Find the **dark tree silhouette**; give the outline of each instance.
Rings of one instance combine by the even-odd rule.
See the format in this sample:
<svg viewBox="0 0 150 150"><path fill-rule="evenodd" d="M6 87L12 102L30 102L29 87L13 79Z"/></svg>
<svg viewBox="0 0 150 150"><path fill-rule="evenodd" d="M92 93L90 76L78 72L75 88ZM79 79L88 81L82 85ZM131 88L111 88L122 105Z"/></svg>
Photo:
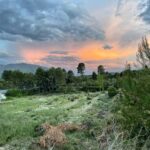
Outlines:
<svg viewBox="0 0 150 150"><path fill-rule="evenodd" d="M104 74L105 72L104 66L103 65L99 65L98 68L98 74Z"/></svg>
<svg viewBox="0 0 150 150"><path fill-rule="evenodd" d="M85 68L85 64L83 63L79 63L78 67L77 68L78 73L82 75L84 74Z"/></svg>
<svg viewBox="0 0 150 150"><path fill-rule="evenodd" d="M92 74L92 78L93 80L97 80L97 75L94 71Z"/></svg>
<svg viewBox="0 0 150 150"><path fill-rule="evenodd" d="M74 78L74 74L72 70L69 70L67 73L67 77L66 82L68 83L72 83Z"/></svg>

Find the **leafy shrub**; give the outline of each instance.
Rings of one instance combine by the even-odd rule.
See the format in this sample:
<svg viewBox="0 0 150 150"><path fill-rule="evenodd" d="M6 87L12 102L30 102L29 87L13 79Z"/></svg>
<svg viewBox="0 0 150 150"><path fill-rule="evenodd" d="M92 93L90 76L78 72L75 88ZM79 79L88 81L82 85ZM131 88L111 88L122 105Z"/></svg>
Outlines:
<svg viewBox="0 0 150 150"><path fill-rule="evenodd" d="M117 89L113 87L109 87L108 90L108 94L110 98L115 96L116 94L117 96Z"/></svg>
<svg viewBox="0 0 150 150"><path fill-rule="evenodd" d="M150 70L141 70L143 71L138 71L136 74L132 72L129 73L123 76L120 80L120 86L122 90L123 94L117 104L116 109L116 114L118 117L118 119L119 121L126 130L131 130L131 134L130 132L131 137L139 136L138 137L139 141L138 142L138 147L143 145L150 133L150 116L149 118L150 112ZM140 142L144 141L143 142L143 143Z"/></svg>
<svg viewBox="0 0 150 150"><path fill-rule="evenodd" d="M82 85L80 90L82 91L89 92L95 92L100 91L100 87L98 82L96 81L88 80L90 81L87 81Z"/></svg>
<svg viewBox="0 0 150 150"><path fill-rule="evenodd" d="M38 89L31 89L27 90L21 90L23 95L34 95L39 93Z"/></svg>
<svg viewBox="0 0 150 150"><path fill-rule="evenodd" d="M11 97L20 97L24 95L25 95L23 91L18 89L10 89L12 90L8 90L6 94L6 96Z"/></svg>
<svg viewBox="0 0 150 150"><path fill-rule="evenodd" d="M58 89L54 92L57 93L76 93L77 91L76 87L73 85L66 85L68 86L65 85L63 86L58 87Z"/></svg>

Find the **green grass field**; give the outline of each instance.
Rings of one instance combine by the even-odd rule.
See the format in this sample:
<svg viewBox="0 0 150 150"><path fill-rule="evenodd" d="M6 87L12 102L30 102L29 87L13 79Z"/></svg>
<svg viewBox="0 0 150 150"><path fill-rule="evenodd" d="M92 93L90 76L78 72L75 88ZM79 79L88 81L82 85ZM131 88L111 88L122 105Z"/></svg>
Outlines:
<svg viewBox="0 0 150 150"><path fill-rule="evenodd" d="M113 99L109 99L107 93L80 93L78 94L67 94L40 96L32 96L16 98L10 98L7 100L0 103L0 150L28 150L29 145L35 140L39 138L35 133L34 129L36 126L46 122L52 125L56 125L64 123L85 124L89 126L88 130L84 130L79 132L69 133L65 133L69 142L60 149L67 150L86 150L113 149L118 149L124 145L121 135L119 135L118 130L114 126L113 117L110 111L113 105L114 101ZM130 149L131 145L126 143L126 148Z"/></svg>

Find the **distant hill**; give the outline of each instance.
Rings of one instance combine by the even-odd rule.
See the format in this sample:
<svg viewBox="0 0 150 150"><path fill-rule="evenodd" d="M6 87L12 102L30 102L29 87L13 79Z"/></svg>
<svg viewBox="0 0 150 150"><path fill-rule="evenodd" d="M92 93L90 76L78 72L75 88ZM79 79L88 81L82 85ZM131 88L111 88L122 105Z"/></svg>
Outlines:
<svg viewBox="0 0 150 150"><path fill-rule="evenodd" d="M42 68L46 69L48 68L37 65L22 63L17 63L19 64L14 64L0 65L0 76L2 74L4 70L18 70L25 73L35 73L35 72L38 67L42 67Z"/></svg>

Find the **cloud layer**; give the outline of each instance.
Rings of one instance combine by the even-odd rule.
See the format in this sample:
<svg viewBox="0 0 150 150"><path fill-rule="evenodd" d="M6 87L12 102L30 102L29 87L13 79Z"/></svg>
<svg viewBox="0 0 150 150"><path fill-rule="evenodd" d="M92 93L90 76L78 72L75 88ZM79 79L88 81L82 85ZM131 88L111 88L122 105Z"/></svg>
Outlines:
<svg viewBox="0 0 150 150"><path fill-rule="evenodd" d="M150 0L148 0L144 3L143 3L141 7L143 8L143 12L140 14L140 18L141 16L143 20L144 21L148 24L150 24Z"/></svg>
<svg viewBox="0 0 150 150"><path fill-rule="evenodd" d="M57 62L65 63L66 61L66 63L71 62L78 62L79 60L79 58L74 56L54 56L50 55L42 59L44 61L48 63Z"/></svg>
<svg viewBox="0 0 150 150"><path fill-rule="evenodd" d="M84 10L80 7L75 4L75 3L63 0L0 0L0 39L13 40L22 39L40 41L62 42L71 41L79 41L98 40L102 40L105 38L104 33L99 27L95 20Z"/></svg>
<svg viewBox="0 0 150 150"><path fill-rule="evenodd" d="M112 69L119 70L122 68L127 60L134 61L136 54L138 42L140 41L141 37L148 34L150 22L150 0L118 0L118 6L116 1L112 0L108 1L102 0L99 1L95 0L90 1L84 0L10 0L0 0L0 64L22 62L31 63L48 66L61 67L71 69L75 68L80 61L86 63L88 68L93 71L100 63L110 70Z"/></svg>
<svg viewBox="0 0 150 150"><path fill-rule="evenodd" d="M122 12L125 10L127 12L126 10L129 9L127 10L134 12L131 14L130 12L130 15L134 15L134 17L141 17L143 20L145 22L149 24L150 24L150 0L133 0L129 1L125 0L118 0L118 2L116 10L116 16L124 15L123 14ZM132 6L132 10L131 8ZM125 12L124 14L126 14Z"/></svg>

